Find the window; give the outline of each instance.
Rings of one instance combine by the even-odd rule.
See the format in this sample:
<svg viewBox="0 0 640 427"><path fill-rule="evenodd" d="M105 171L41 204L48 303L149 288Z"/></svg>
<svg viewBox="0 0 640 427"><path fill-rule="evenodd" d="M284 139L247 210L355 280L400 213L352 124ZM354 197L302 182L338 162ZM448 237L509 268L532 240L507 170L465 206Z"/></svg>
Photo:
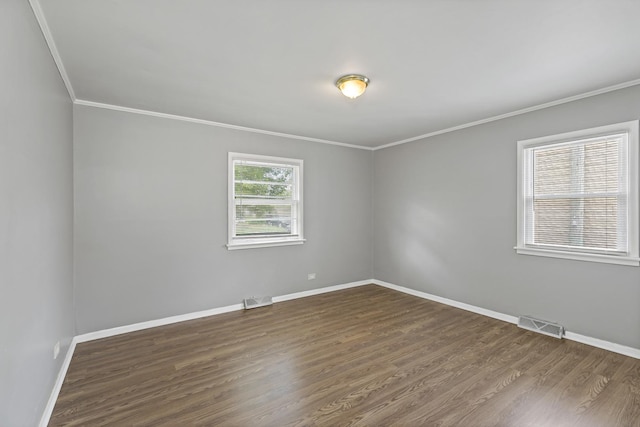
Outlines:
<svg viewBox="0 0 640 427"><path fill-rule="evenodd" d="M517 253L535 255L638 266L640 262L638 251L639 230L638 225L638 121L629 122L518 142L518 184Z"/></svg>
<svg viewBox="0 0 640 427"><path fill-rule="evenodd" d="M302 160L235 153L229 153L229 211L228 215L229 227L228 249L239 249L299 244L304 242L302 229Z"/></svg>

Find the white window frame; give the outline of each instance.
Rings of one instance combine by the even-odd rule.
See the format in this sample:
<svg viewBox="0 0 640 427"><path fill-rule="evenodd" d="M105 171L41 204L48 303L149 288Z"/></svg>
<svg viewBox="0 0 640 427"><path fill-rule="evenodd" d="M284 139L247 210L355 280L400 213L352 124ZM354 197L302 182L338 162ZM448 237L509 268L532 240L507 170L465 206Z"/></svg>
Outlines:
<svg viewBox="0 0 640 427"><path fill-rule="evenodd" d="M279 157L230 152L228 154L228 239L227 248L231 250L257 248L303 244L305 240L303 236L303 160ZM293 167L294 171L294 181L292 199L296 201L297 217L297 228L293 230L291 235L277 236L236 237L236 210L234 161L249 161L259 163L263 163L270 166L275 165Z"/></svg>
<svg viewBox="0 0 640 427"><path fill-rule="evenodd" d="M639 120L626 122L542 137L517 141L517 243L514 249L519 254L539 256L634 266L640 266L639 249L639 194L639 147L638 136ZM626 134L627 146L628 195L627 218L627 251L623 253L592 253L582 250L558 249L527 244L525 239L526 227L526 190L527 174L533 173L527 162L526 150L532 148L580 141L588 139L620 134Z"/></svg>

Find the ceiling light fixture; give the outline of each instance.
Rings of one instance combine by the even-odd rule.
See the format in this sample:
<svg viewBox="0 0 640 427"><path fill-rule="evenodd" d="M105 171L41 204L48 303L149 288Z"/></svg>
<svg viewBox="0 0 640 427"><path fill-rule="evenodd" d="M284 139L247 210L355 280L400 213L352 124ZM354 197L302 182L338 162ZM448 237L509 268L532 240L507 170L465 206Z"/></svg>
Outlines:
<svg viewBox="0 0 640 427"><path fill-rule="evenodd" d="M338 88L342 93L344 95L349 98L354 99L363 94L365 91L369 83L369 79L363 75L351 74L340 77L335 83Z"/></svg>

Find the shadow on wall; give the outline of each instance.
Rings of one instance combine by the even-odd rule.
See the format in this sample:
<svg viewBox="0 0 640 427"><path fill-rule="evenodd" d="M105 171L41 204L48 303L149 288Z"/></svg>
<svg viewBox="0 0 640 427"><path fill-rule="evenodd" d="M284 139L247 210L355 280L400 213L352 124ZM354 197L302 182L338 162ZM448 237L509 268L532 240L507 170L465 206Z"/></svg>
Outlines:
<svg viewBox="0 0 640 427"><path fill-rule="evenodd" d="M417 285L409 282L411 277L419 277L425 281L421 284L427 285L429 291L442 296L442 283L450 283L450 268L444 258L438 253L437 248L444 245L446 230L446 222L433 210L415 203L409 203L404 210L404 218L390 237L392 250L395 265L405 265L406 269L401 278L403 285Z"/></svg>

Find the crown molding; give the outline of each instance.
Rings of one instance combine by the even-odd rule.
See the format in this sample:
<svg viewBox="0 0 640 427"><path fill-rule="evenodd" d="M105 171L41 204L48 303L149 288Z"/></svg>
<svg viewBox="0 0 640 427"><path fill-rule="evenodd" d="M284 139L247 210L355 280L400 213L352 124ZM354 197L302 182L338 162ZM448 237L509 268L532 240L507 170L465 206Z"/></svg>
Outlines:
<svg viewBox="0 0 640 427"><path fill-rule="evenodd" d="M290 134L229 124L184 116L170 114L103 103L77 99L65 68L42 10L39 0L28 0L30 4L52 56L71 99L74 104L158 117L189 122L279 137L333 145L370 151L375 151L436 136L500 120L583 99L634 86L640 84L640 79L633 80L580 94L490 117L435 131L373 147Z"/></svg>
<svg viewBox="0 0 640 427"><path fill-rule="evenodd" d="M70 97L73 102L75 102L76 97L69 78L61 58L46 20L40 4L38 0L29 0L29 2L51 54Z"/></svg>
<svg viewBox="0 0 640 427"><path fill-rule="evenodd" d="M75 99L74 104L151 116L183 121L231 129L274 136L340 146L371 151L375 151L448 133L508 118L591 97L638 85L640 85L640 78L615 85L533 106L496 116L491 117L428 133L378 146L371 147L334 141L258 129L195 118L132 108L84 100Z"/></svg>
<svg viewBox="0 0 640 427"><path fill-rule="evenodd" d="M91 101L76 99L73 104L79 105L118 111L169 119L212 126L260 134L319 143L372 151L372 147L351 144L334 141L296 135L265 130L235 125L171 114L133 108Z"/></svg>
<svg viewBox="0 0 640 427"><path fill-rule="evenodd" d="M409 138L374 147L374 151L391 147L439 135L448 133L467 128L504 119L555 106L595 96L622 89L640 84L640 78L615 85L584 93L529 107L500 115L487 118L448 128Z"/></svg>

